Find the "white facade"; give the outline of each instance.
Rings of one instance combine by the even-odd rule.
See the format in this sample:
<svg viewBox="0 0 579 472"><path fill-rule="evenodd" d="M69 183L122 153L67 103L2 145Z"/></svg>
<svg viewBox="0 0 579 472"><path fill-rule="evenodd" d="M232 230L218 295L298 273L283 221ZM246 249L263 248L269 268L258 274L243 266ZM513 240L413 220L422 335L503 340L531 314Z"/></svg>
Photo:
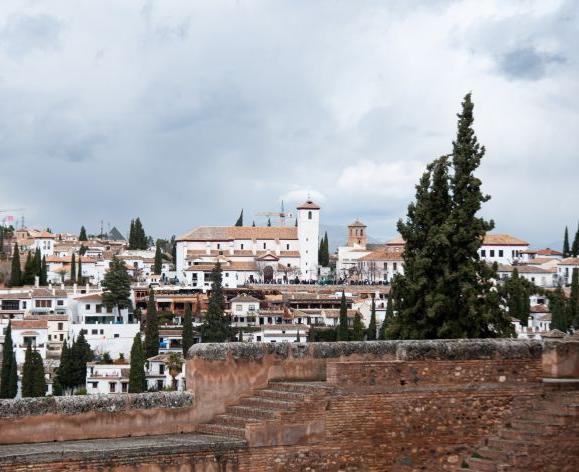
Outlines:
<svg viewBox="0 0 579 472"><path fill-rule="evenodd" d="M160 354L160 355L152 357L148 359L148 367L146 374L147 386L148 390L156 390L158 391L169 388L180 391L185 390L186 374L185 370L187 365L184 361L181 365L181 368L174 378L171 374L169 362L170 358L168 354ZM179 356L182 362L184 360Z"/></svg>
<svg viewBox="0 0 579 472"><path fill-rule="evenodd" d="M559 280L565 285L570 285L572 282L573 269L579 269L579 257L574 258L569 258L563 259L558 263L557 268L557 272Z"/></svg>
<svg viewBox="0 0 579 472"><path fill-rule="evenodd" d="M128 393L129 376L130 368L130 364L100 364L90 361L87 365L86 386L87 394L105 394Z"/></svg>
<svg viewBox="0 0 579 472"><path fill-rule="evenodd" d="M46 320L12 320L11 324L13 345L17 364L23 364L25 360L25 355L28 345L40 353L43 359L46 359L48 336L48 328Z"/></svg>

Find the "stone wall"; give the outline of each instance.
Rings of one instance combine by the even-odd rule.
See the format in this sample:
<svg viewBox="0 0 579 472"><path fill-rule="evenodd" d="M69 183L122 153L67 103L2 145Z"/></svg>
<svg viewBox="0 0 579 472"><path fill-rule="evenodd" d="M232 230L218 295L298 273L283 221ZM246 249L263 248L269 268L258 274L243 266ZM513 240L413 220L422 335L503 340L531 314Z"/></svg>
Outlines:
<svg viewBox="0 0 579 472"><path fill-rule="evenodd" d="M108 438L170 433L179 431L190 432L195 428L190 422L195 420L193 395L189 392L156 392L154 393L97 395L32 398L10 400L0 400L0 444L13 444L95 438Z"/></svg>

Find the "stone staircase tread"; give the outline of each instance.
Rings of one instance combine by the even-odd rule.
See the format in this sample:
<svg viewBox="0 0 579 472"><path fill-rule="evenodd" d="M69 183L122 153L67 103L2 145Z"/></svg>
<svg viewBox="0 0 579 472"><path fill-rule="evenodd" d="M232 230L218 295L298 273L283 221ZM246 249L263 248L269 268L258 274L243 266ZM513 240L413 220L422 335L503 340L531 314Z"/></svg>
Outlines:
<svg viewBox="0 0 579 472"><path fill-rule="evenodd" d="M250 414L255 412L256 409L260 413L270 417L273 418L277 417L279 410L271 410L259 408L259 409L249 406L237 405L233 405L226 408L226 414L230 414L236 416L241 416L234 414L240 410L244 411ZM259 417L259 420L263 419L266 417ZM249 418L253 418L250 415Z"/></svg>

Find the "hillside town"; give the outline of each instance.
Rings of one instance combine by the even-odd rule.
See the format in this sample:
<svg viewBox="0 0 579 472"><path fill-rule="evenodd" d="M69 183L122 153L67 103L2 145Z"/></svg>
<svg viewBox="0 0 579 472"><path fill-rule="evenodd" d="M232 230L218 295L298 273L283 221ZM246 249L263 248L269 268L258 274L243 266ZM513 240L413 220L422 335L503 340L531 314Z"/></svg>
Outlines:
<svg viewBox="0 0 579 472"><path fill-rule="evenodd" d="M106 234L88 235L83 226L78 235L3 224L1 229L2 283L0 290L0 344L12 346L15 382L10 396L25 396L33 358L37 360L43 379L41 391L48 395L78 392L89 394L128 393L135 351L142 367L142 390L185 390L186 380L184 357L193 344L211 341L285 343L335 340L343 323L351 330L350 340L388 339L385 329L394 313L390 300L393 280L405 271L405 241L400 235L382 244L368 242L368 227L360 220L352 221L336 251L330 254L327 234L321 235L322 208L310 198L296 206L297 218L291 222L282 217L276 225L245 227L242 214L234 226L197 227L169 240L156 240L146 235L140 218L131 221L128 239L115 227ZM524 339L558 338L578 327L579 319L568 314L565 303L577 295L579 232L570 243L567 229L562 249L538 248L519 236L488 232L480 243L477 256L496 271L495 285L506 290L513 336ZM225 334L221 339L209 328L213 295L221 297Z"/></svg>

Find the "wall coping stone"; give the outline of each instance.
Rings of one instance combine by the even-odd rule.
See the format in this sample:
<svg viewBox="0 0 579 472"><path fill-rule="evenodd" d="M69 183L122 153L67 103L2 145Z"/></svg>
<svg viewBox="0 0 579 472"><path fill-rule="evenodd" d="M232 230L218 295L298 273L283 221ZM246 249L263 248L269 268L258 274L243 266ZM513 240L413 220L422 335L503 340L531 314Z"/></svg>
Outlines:
<svg viewBox="0 0 579 472"><path fill-rule="evenodd" d="M236 360L255 361L269 355L282 359L310 357L324 359L361 355L377 358L386 358L398 360L471 360L494 359L540 359L545 341L535 340L505 339L453 339L451 340L407 340L385 341L300 343L218 343L196 344L190 348L187 358L214 361L224 361L230 356Z"/></svg>
<svg viewBox="0 0 579 472"><path fill-rule="evenodd" d="M52 396L16 399L0 400L0 418L14 418L47 414L59 414L70 415L93 412L116 412L132 410L162 408L179 408L193 406L194 394L186 391L184 392L151 392L135 394L113 394L79 395L54 397Z"/></svg>

